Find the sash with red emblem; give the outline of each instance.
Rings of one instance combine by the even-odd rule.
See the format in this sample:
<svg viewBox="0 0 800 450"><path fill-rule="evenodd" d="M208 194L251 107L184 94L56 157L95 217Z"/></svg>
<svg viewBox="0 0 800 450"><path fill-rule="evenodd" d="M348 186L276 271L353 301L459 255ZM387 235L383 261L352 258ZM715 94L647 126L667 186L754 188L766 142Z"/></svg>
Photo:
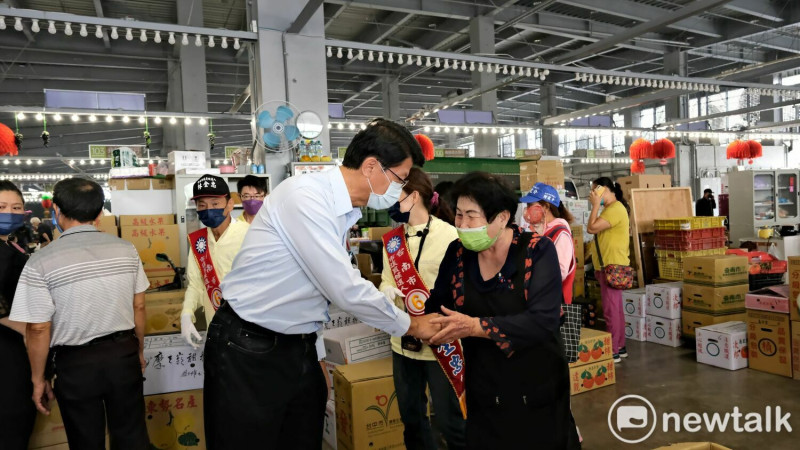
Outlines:
<svg viewBox="0 0 800 450"><path fill-rule="evenodd" d="M397 287L405 296L405 304L407 312L412 316L425 315L425 303L430 296L430 292L415 267L406 242L404 227L401 226L383 235L383 240L387 254L390 268ZM431 346L437 361L444 371L457 396L463 414L466 419L466 414L463 349L459 340L455 342L438 346Z"/></svg>
<svg viewBox="0 0 800 450"><path fill-rule="evenodd" d="M211 304L215 311L219 308L222 297L219 278L216 273L211 257L208 244L208 227L204 227L192 233L188 236L191 249L200 270L207 293Z"/></svg>

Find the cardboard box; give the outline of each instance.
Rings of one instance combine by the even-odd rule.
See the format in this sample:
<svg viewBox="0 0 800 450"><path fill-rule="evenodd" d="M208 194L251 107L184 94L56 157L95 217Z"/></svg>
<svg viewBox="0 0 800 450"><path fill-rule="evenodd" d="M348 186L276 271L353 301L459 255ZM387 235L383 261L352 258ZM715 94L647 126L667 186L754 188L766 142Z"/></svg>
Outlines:
<svg viewBox="0 0 800 450"><path fill-rule="evenodd" d="M322 323L324 330L328 330L345 327L356 324L360 323L359 319L353 315L341 310L329 310L328 316L329 314L330 321Z"/></svg>
<svg viewBox="0 0 800 450"><path fill-rule="evenodd" d="M371 281L376 288L377 290L382 282L381 274L377 273L373 273L366 277L368 279L367 280Z"/></svg>
<svg viewBox="0 0 800 450"><path fill-rule="evenodd" d="M121 238L132 243L138 252L147 276L167 276L175 274L167 262L158 261L156 257L157 253L165 253L175 264L179 264L180 260L179 230L178 225L159 225L155 226L121 226Z"/></svg>
<svg viewBox="0 0 800 450"><path fill-rule="evenodd" d="M174 305L181 305L185 297L186 289L182 289L178 290L174 290L158 292L149 292L145 294L145 299L146 307L169 304Z"/></svg>
<svg viewBox="0 0 800 450"><path fill-rule="evenodd" d="M373 263L372 258L370 254L364 254L360 253L355 255L356 257L358 267L361 273L362 277L366 278L373 273Z"/></svg>
<svg viewBox="0 0 800 450"><path fill-rule="evenodd" d="M145 332L146 335L168 334L180 333L180 317L183 307L181 303L176 304L159 304L146 306L147 318Z"/></svg>
<svg viewBox="0 0 800 450"><path fill-rule="evenodd" d="M67 443L67 439L62 417L56 399L51 402L51 410L50 415L45 415L37 412L33 431L30 437L29 444L29 448L33 449Z"/></svg>
<svg viewBox="0 0 800 450"><path fill-rule="evenodd" d="M203 363L205 332L200 332L203 339L199 349L195 349L188 345L180 334L156 336L146 336L143 351L146 364L143 387L145 395L161 394L203 388L204 372Z"/></svg>
<svg viewBox="0 0 800 450"><path fill-rule="evenodd" d="M624 314L629 316L644 317L647 315L647 293L645 288L640 288L622 291L622 298Z"/></svg>
<svg viewBox="0 0 800 450"><path fill-rule="evenodd" d="M683 275L684 281L688 283L718 286L726 286L746 284L749 283L749 263L747 257L730 255L715 255L711 256L689 257L684 259L683 264Z"/></svg>
<svg viewBox="0 0 800 450"><path fill-rule="evenodd" d="M670 319L649 315L646 317L647 337L647 342L651 342L672 347L679 347L681 344L681 319Z"/></svg>
<svg viewBox="0 0 800 450"><path fill-rule="evenodd" d="M604 361L612 358L612 347L611 334L606 332L596 330L587 328L581 328L581 338L579 342L578 360L570 365L572 367Z"/></svg>
<svg viewBox="0 0 800 450"><path fill-rule="evenodd" d="M322 360L325 366L328 378L328 381L332 384L330 385L329 400L332 401L335 397L335 388L333 382L333 375L336 369L340 365L327 360Z"/></svg>
<svg viewBox="0 0 800 450"><path fill-rule="evenodd" d="M149 289L155 289L171 283L175 277L171 276L154 276L152 277L148 277L148 281L151 283Z"/></svg>
<svg viewBox="0 0 800 450"><path fill-rule="evenodd" d="M570 227L573 239L573 243L575 254L576 262L578 266L583 267L583 261L585 260L584 245L583 225L574 225Z"/></svg>
<svg viewBox="0 0 800 450"><path fill-rule="evenodd" d="M749 361L749 367L756 370L785 376L792 377L792 347L789 315L780 313L752 310L747 310Z"/></svg>
<svg viewBox="0 0 800 450"><path fill-rule="evenodd" d="M536 175L540 174L545 175L560 175L563 179L564 173L564 169L562 161L559 159L542 159L535 161L521 161L519 167L519 174L532 174Z"/></svg>
<svg viewBox="0 0 800 450"><path fill-rule="evenodd" d="M175 187L173 178L160 178L138 177L136 178L114 178L109 180L109 189L117 191L124 190L149 190L153 189L158 190L171 190Z"/></svg>
<svg viewBox="0 0 800 450"><path fill-rule="evenodd" d="M200 151L173 151L168 154L168 164L170 169L170 173L177 173L177 171L184 169L204 169L207 167L205 153Z"/></svg>
<svg viewBox="0 0 800 450"><path fill-rule="evenodd" d="M625 331L626 339L643 342L647 340L646 317L632 316L627 314L624 316L625 320Z"/></svg>
<svg viewBox="0 0 800 450"><path fill-rule="evenodd" d="M722 445L710 442L690 442L686 443L680 443L674 444L667 446L660 447L654 450L733 450L729 448Z"/></svg>
<svg viewBox="0 0 800 450"><path fill-rule="evenodd" d="M164 214L160 215L119 215L119 227L130 226L153 226L170 225L175 224L175 214Z"/></svg>
<svg viewBox="0 0 800 450"><path fill-rule="evenodd" d="M627 201L631 201L631 189L650 189L657 188L672 187L672 180L671 175L634 175L630 176L618 178L617 181L620 185L623 193L623 198Z"/></svg>
<svg viewBox="0 0 800 450"><path fill-rule="evenodd" d="M335 412L335 401L333 398L327 402L323 430L323 439L333 450L337 450L336 433L336 428L337 424Z"/></svg>
<svg viewBox="0 0 800 450"><path fill-rule="evenodd" d="M746 313L744 309L737 312L722 314L712 314L704 312L684 309L682 315L682 335L688 337L694 337L697 328L733 321L746 321Z"/></svg>
<svg viewBox="0 0 800 450"><path fill-rule="evenodd" d="M335 394L335 406L337 449L349 450L402 448L404 444L403 433L404 428L400 415L395 393L391 357L358 364L352 364L338 367L334 374Z"/></svg>
<svg viewBox="0 0 800 450"><path fill-rule="evenodd" d="M683 299L682 306L689 309L711 313L721 313L745 309L745 299L750 287L747 283L738 285L719 287L689 283L685 283L683 287Z"/></svg>
<svg viewBox="0 0 800 450"><path fill-rule="evenodd" d="M585 273L582 268L580 269L576 269L575 273L575 277L573 283L573 299L585 296Z"/></svg>
<svg viewBox="0 0 800 450"><path fill-rule="evenodd" d="M736 370L748 367L747 323L740 321L731 321L712 325L699 327L695 330L696 336L696 356L697 362L731 370Z"/></svg>
<svg viewBox="0 0 800 450"><path fill-rule="evenodd" d="M386 333L375 329L365 324L361 323L345 327L324 331L324 344L326 352L326 360L339 364L352 364L391 356L391 349L390 336Z"/></svg>
<svg viewBox="0 0 800 450"><path fill-rule="evenodd" d="M615 372L615 368L613 360L610 359L602 361L578 366L570 367L569 371L570 375L570 392L572 396L581 393L612 385L616 383Z"/></svg>
<svg viewBox="0 0 800 450"><path fill-rule="evenodd" d="M792 306L790 309L791 320L796 321L800 321L800 302L798 302L798 296L800 296L800 256L792 256L787 258L788 260L788 284L790 288L789 298Z"/></svg>
<svg viewBox="0 0 800 450"><path fill-rule="evenodd" d="M365 229L368 231L367 237L369 240L378 241L382 240L384 234L392 230L392 227L370 227Z"/></svg>
<svg viewBox="0 0 800 450"><path fill-rule="evenodd" d="M796 321L791 321L792 355L793 377L796 380L800 380L800 322Z"/></svg>
<svg viewBox="0 0 800 450"><path fill-rule="evenodd" d="M652 315L669 319L680 319L681 315L681 302L683 283L676 282L674 283L667 283L650 285L646 286L646 294L647 298L646 315Z"/></svg>
<svg viewBox="0 0 800 450"><path fill-rule="evenodd" d="M747 309L759 310L776 312L790 314L789 289L789 285L777 285L754 291L747 294L745 304Z"/></svg>
<svg viewBox="0 0 800 450"><path fill-rule="evenodd" d="M145 417L151 448L164 449L204 449L206 444L204 429L203 406L203 390L190 390L175 393L145 396Z"/></svg>

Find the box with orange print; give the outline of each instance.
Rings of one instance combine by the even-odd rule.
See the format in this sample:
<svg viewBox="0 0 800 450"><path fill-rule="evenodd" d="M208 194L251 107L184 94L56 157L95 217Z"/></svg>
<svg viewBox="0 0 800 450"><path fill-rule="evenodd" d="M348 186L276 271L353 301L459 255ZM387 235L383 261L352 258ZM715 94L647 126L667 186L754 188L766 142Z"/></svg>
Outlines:
<svg viewBox="0 0 800 450"><path fill-rule="evenodd" d="M179 264L180 258L179 231L178 225L171 224L167 225L123 225L120 229L120 237L134 245L142 261L145 272L148 277L167 277L174 274L168 263L157 259L157 254L162 253L166 254L174 263Z"/></svg>
<svg viewBox="0 0 800 450"><path fill-rule="evenodd" d="M203 393L201 389L156 395L145 396L145 416L147 429L152 449L184 449L201 450L206 448L203 413Z"/></svg>
<svg viewBox="0 0 800 450"><path fill-rule="evenodd" d="M612 358L612 351L611 334L606 332L596 330L587 328L582 328L578 349L578 360L570 365L572 367L598 362Z"/></svg>
<svg viewBox="0 0 800 450"><path fill-rule="evenodd" d="M615 370L613 359L609 359L602 361L569 368L570 378L570 389L571 395L574 395L607 386L612 385L616 383Z"/></svg>

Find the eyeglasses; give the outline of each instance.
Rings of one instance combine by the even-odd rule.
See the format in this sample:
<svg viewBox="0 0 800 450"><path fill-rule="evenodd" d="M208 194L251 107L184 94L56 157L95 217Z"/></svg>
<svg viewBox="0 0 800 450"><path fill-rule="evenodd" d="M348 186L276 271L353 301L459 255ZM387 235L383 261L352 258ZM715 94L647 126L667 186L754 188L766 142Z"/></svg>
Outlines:
<svg viewBox="0 0 800 450"><path fill-rule="evenodd" d="M242 195L241 198L243 201L254 200L262 200L265 198L265 194L248 195L246 194L247 195Z"/></svg>
<svg viewBox="0 0 800 450"><path fill-rule="evenodd" d="M393 171L390 168L386 167L382 167L382 168L385 172L387 169L390 173L400 181L401 187L405 187L408 183L409 182L408 178L404 179L400 177Z"/></svg>

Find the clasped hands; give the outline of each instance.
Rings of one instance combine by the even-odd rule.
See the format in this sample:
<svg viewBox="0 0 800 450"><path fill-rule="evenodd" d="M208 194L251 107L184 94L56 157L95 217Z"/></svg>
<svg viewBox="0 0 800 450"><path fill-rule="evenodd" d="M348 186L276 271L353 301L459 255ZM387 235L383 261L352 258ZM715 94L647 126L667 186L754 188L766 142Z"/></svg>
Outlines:
<svg viewBox="0 0 800 450"><path fill-rule="evenodd" d="M442 307L443 314L434 313L421 316L411 316L411 325L408 334L422 340L424 343L437 346L445 343L449 343L466 337L477 336L484 336L479 318L470 316Z"/></svg>

